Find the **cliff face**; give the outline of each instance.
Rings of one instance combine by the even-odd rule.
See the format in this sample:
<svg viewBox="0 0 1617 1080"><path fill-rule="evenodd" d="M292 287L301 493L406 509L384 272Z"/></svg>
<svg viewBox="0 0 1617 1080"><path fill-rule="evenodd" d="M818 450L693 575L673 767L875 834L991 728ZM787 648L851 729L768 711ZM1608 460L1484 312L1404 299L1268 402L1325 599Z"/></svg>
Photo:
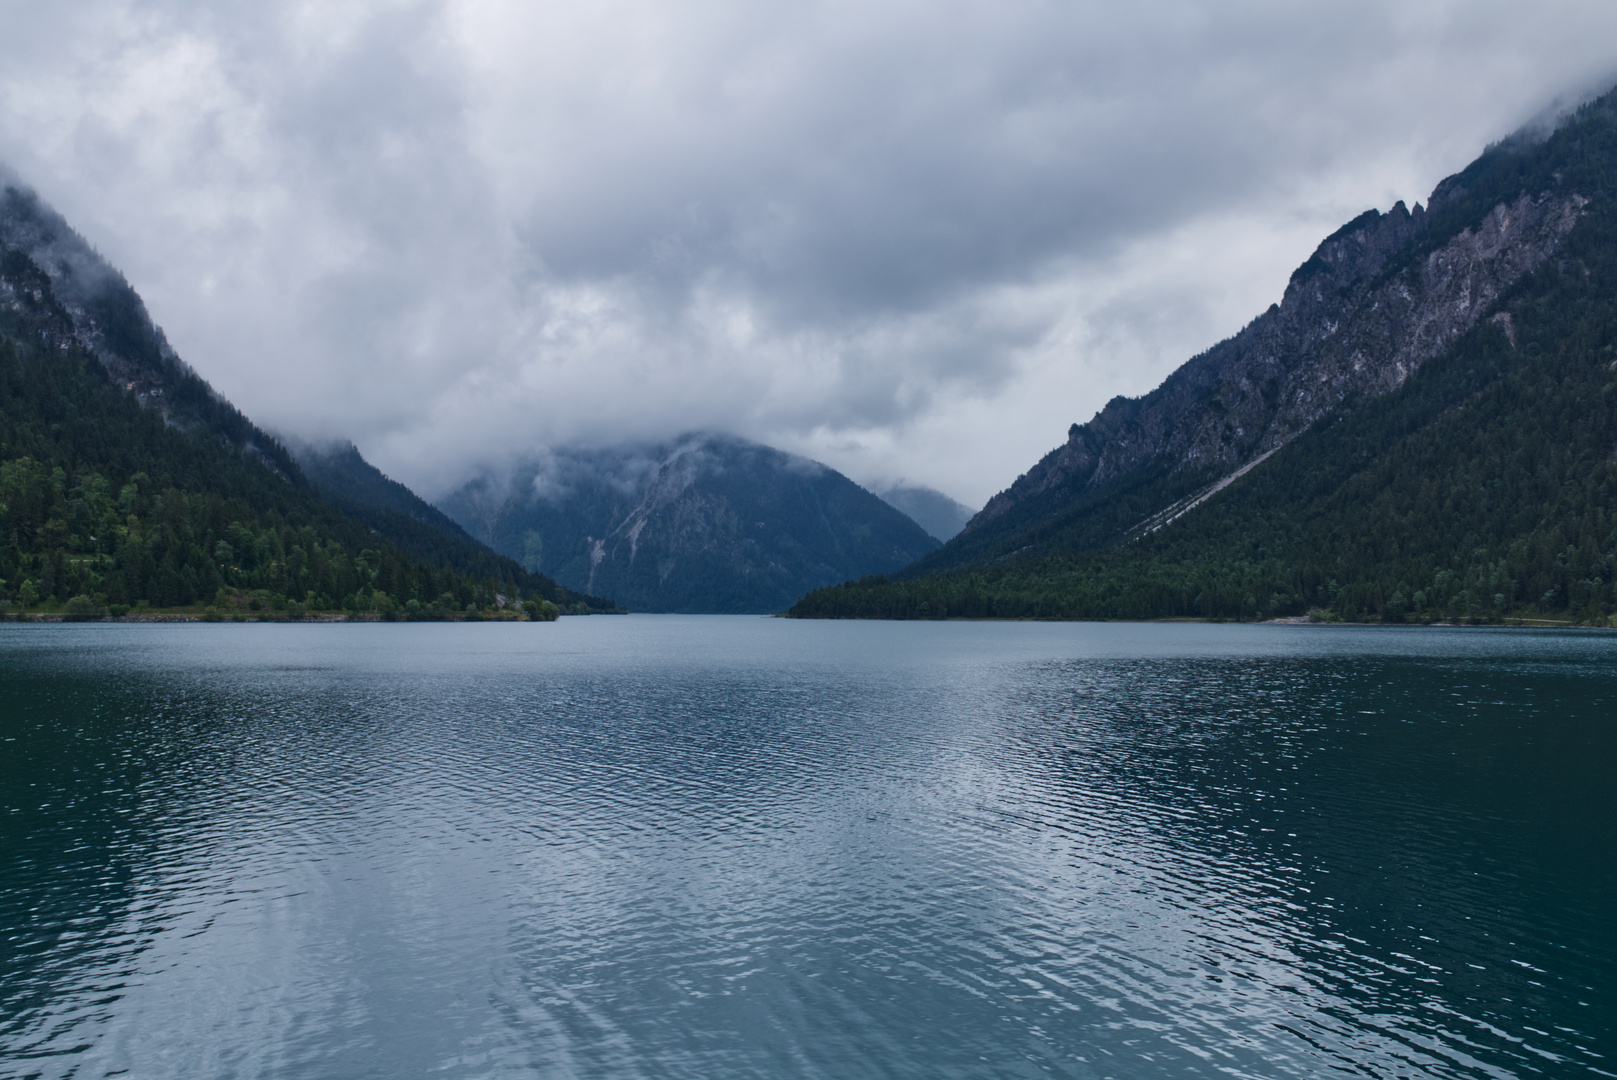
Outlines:
<svg viewBox="0 0 1617 1080"><path fill-rule="evenodd" d="M1279 447L1355 395L1381 395L1403 384L1422 363L1439 354L1488 312L1508 288L1553 255L1578 220L1587 198L1577 193L1548 191L1499 202L1480 220L1430 250L1430 222L1448 192L1440 186L1427 208L1397 205L1387 214L1369 211L1327 239L1292 276L1282 300L1236 335L1183 365L1156 390L1140 399L1116 398L1086 424L1072 426L1067 440L996 497L964 529L965 536L980 532L1040 496L1059 492L1073 498L1149 467L1168 472L1199 468L1209 474L1229 474Z"/></svg>
<svg viewBox="0 0 1617 1080"><path fill-rule="evenodd" d="M444 499L440 506L479 540L573 588L611 596L633 611L780 612L806 590L848 578L898 570L938 545L918 524L827 466L725 435L691 435L665 445L558 451L503 478L483 477Z"/></svg>

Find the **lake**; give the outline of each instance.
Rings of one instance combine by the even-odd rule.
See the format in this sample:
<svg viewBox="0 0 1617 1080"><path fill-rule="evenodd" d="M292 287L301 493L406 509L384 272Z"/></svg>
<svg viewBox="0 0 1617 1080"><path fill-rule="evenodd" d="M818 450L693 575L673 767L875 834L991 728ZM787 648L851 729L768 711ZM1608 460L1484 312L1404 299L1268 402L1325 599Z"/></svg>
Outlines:
<svg viewBox="0 0 1617 1080"><path fill-rule="evenodd" d="M0 625L0 1077L344 1078L1558 1077L1617 1075L1617 641L1612 633L1175 624L829 623L737 617L625 616L562 619L558 624Z"/></svg>

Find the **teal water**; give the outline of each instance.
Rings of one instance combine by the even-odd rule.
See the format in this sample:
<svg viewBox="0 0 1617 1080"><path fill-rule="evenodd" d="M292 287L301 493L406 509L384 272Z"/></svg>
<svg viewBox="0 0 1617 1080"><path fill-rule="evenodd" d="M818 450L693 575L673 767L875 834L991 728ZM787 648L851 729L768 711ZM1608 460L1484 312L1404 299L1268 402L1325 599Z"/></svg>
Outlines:
<svg viewBox="0 0 1617 1080"><path fill-rule="evenodd" d="M734 617L629 616L533 624L0 626L0 1077L836 1077L1480 1077L1617 1076L1617 635L1586 633L1187 625L813 623Z"/></svg>

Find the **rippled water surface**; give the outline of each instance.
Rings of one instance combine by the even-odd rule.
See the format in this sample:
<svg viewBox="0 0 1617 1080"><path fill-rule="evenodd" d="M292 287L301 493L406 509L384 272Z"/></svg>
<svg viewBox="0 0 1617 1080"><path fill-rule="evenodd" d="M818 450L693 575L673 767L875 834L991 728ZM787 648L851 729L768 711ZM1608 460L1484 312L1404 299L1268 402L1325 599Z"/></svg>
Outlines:
<svg viewBox="0 0 1617 1080"><path fill-rule="evenodd" d="M1130 1077L1617 1076L1617 637L1601 634L1184 625L881 624L632 615L516 625L0 626L0 1076L11 1077Z"/></svg>

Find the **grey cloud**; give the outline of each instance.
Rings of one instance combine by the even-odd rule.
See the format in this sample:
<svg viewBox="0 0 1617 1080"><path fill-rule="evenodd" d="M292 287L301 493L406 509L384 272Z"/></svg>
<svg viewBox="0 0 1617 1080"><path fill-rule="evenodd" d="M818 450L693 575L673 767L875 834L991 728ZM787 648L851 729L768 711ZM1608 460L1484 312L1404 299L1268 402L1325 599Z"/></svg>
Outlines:
<svg viewBox="0 0 1617 1080"><path fill-rule="evenodd" d="M691 100L689 141L676 146L648 138L645 156L624 150L606 182L593 170L573 174L528 214L524 235L562 275L599 276L658 265L660 252L677 251L676 274L698 267L758 293L773 310L826 319L924 308L988 281L1037 273L1046 260L1078 249L1094 251L1205 209L1268 192L1274 178L1337 151L1338 126L1367 116L1317 123L1321 93L1347 89L1319 83L1319 75L1357 81L1397 62L1410 43L1398 41L1393 5L1228 5L1210 20L1203 5L1164 5L1144 21L1111 5L1041 9L1041 18L1019 18L1017 7L961 5L950 33L904 25L873 47L808 57L791 86L773 88L782 110L740 110L717 140ZM1377 103L1345 103L1363 115Z"/></svg>
<svg viewBox="0 0 1617 1080"><path fill-rule="evenodd" d="M690 429L723 429L816 455L854 476L906 475L978 503L1117 391L1143 392L1171 366L1261 311L1317 237L1367 206L1422 197L1437 179L1554 102L1590 88L1617 65L1617 10L1603 3L1313 2L1086 4L881 2L859 5L606 0L594 5L365 0L333 5L93 1L0 7L0 153L130 275L182 354L253 417L313 437L347 436L407 482L442 491L480 465L521 459L556 441L660 440Z"/></svg>

